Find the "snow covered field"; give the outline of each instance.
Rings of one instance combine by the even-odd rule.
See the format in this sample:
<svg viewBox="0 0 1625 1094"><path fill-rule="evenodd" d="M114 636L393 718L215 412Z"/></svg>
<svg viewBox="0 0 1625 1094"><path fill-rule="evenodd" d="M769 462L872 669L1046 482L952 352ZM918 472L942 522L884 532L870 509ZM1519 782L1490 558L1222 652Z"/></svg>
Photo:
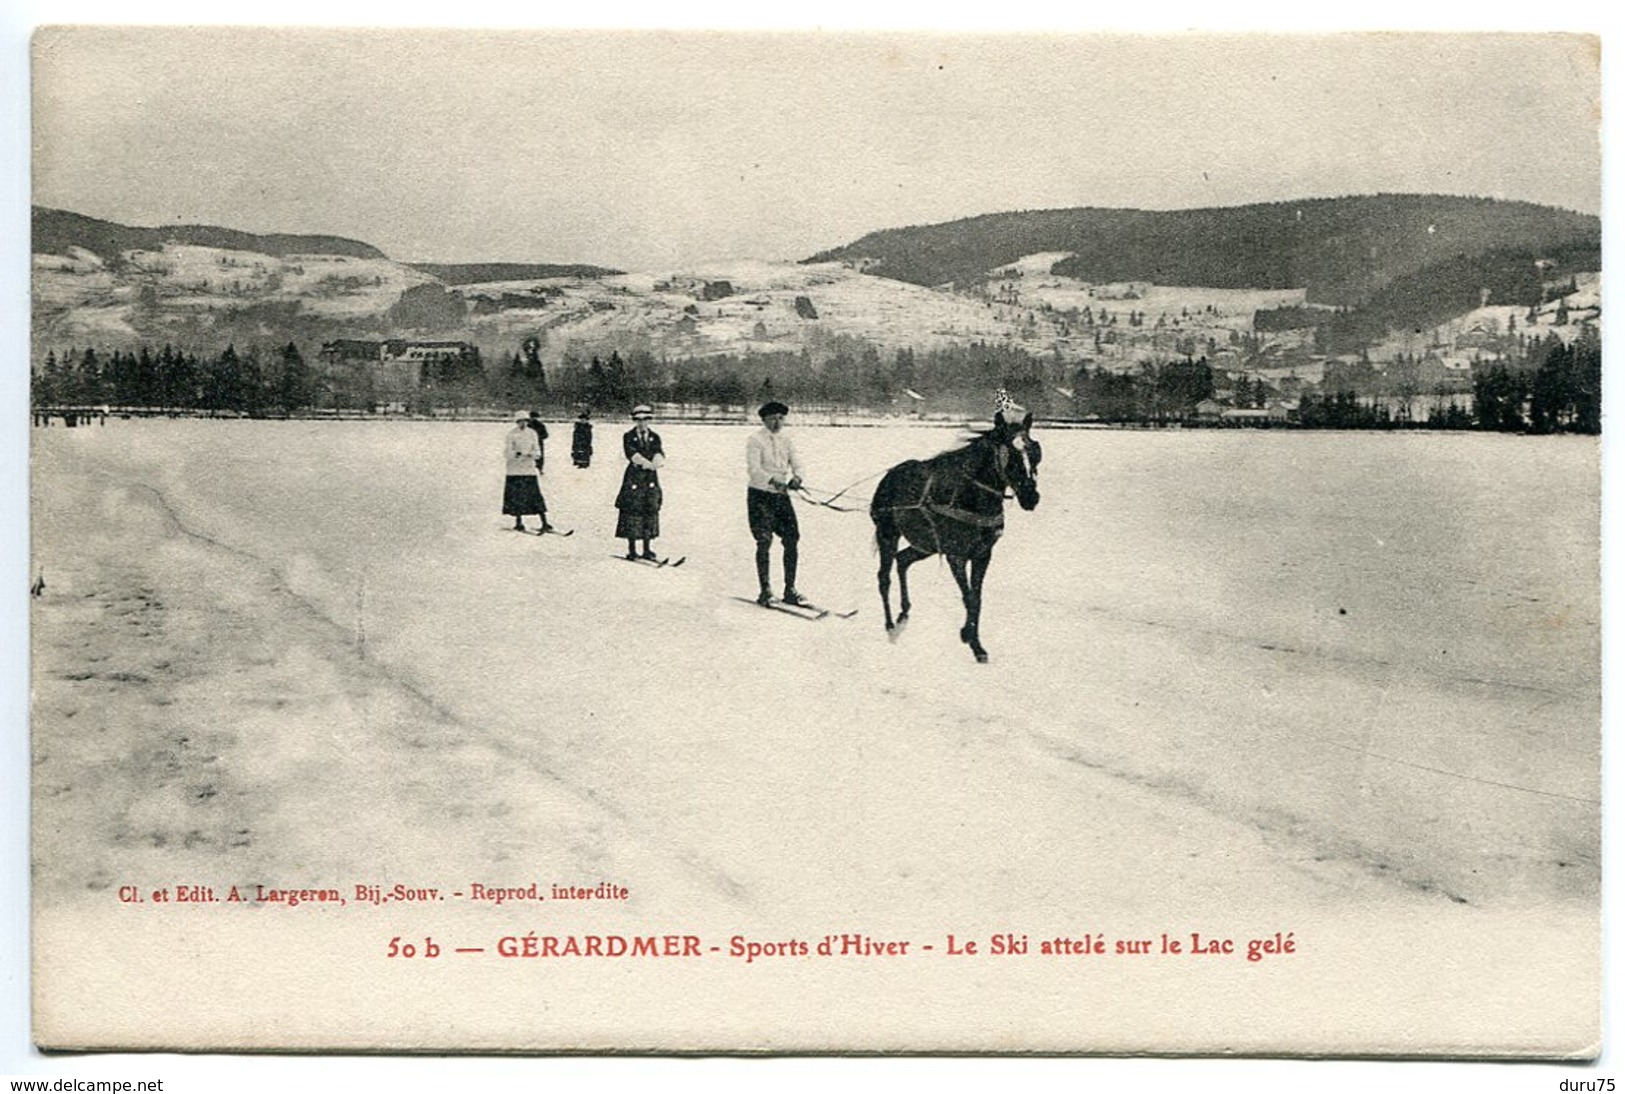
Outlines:
<svg viewBox="0 0 1625 1094"><path fill-rule="evenodd" d="M502 424L178 421L34 431L34 561L48 583L34 610L35 883L44 1029L67 1041L291 1044L692 1045L1416 1051L1582 1051L1596 1035L1599 875L1598 449L1593 439L1324 433L1043 431L1042 504L1010 518L988 576L981 632L992 662L979 667L956 638L962 612L948 571L932 559L912 571L913 619L895 642L881 628L868 516L802 506L802 591L856 618L807 623L733 602L756 585L743 507L745 428L657 425L668 450L661 552L688 561L660 572L612 559L621 425L600 424L595 466L570 468L566 424L554 426L543 489L566 538L517 536L500 514ZM687 970L582 964L437 970L434 996L376 952L404 931L485 939L530 928L809 939L847 930L929 944L993 936L1297 935L1298 955L1264 963L1085 960L1075 977L1038 961L973 957L855 966L788 959ZM120 885L310 886L574 883L627 885L626 903L307 909L121 906ZM886 466L955 444L953 430L800 427L808 485L864 500ZM80 992L116 1002L136 983L173 985L174 1006L127 1027L115 1002L89 1020L68 1004ZM250 974L263 1006L204 1009ZM567 1006L569 1021L537 1021L549 1005Z"/></svg>

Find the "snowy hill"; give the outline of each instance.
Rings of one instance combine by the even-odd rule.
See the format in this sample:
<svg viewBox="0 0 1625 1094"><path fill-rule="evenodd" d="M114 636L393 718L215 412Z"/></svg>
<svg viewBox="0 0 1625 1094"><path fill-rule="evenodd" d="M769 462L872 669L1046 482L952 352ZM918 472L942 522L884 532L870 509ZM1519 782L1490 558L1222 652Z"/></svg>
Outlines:
<svg viewBox="0 0 1625 1094"><path fill-rule="evenodd" d="M260 252L280 256L292 254L326 254L365 258L384 258L380 250L360 241L330 235L258 234L233 229L203 225L168 225L161 227L132 227L62 210L33 206L31 221L32 243L35 253L61 253L70 247L81 247L109 260L128 250L156 250L168 243Z"/></svg>
<svg viewBox="0 0 1625 1094"><path fill-rule="evenodd" d="M377 321L412 286L434 282L429 276L387 259L324 253L274 253L169 242L150 249L128 249L107 259L81 247L68 247L63 254L34 253L32 264L34 326L38 338L129 340L177 338L215 326L230 327L237 318L257 327L292 317L337 323Z"/></svg>
<svg viewBox="0 0 1625 1094"><path fill-rule="evenodd" d="M228 342L299 342L311 350L332 339L431 338L471 342L490 360L509 360L525 342L535 338L547 360L637 351L674 361L747 354L807 354L820 361L840 352L982 346L1016 349L1060 363L1124 370L1188 355L1238 365L1248 355L1345 351L1317 346L1315 329L1283 321L1261 334L1256 313L1282 309L1316 315L1310 289L1171 285L1152 279L1086 280L1077 274L1088 255L1051 249L1009 254L955 289L878 276L865 258L798 263L734 260L676 270L629 272L553 264L399 264L366 244L329 237L260 236L214 228L133 229L57 211L36 209L32 321L38 353L88 343L114 348L163 343L217 348ZM1509 316L1569 338L1599 315L1595 274L1546 268L1532 290L1546 301L1531 322L1526 304L1498 289L1428 320L1394 327L1367 313L1340 335L1387 353L1383 332L1436 325L1467 338L1508 330ZM1448 293L1479 284L1475 267L1456 272ZM1566 304L1549 289L1578 278Z"/></svg>
<svg viewBox="0 0 1625 1094"><path fill-rule="evenodd" d="M880 346L925 348L949 343L1013 341L1040 352L1057 338L1055 324L1023 327L1022 315L982 299L867 277L854 268L837 263L806 266L745 260L706 266L663 277L646 274L489 283L457 287L474 304L480 341L513 342L535 332L552 348L640 347L671 356L700 357L714 354L800 350L843 335L865 339ZM513 305L478 317L482 302L505 299ZM534 306L522 306L527 293Z"/></svg>
<svg viewBox="0 0 1625 1094"><path fill-rule="evenodd" d="M532 274L507 280L468 281L476 266L443 267L400 264L361 244L354 254L180 242L157 229L131 229L66 214L50 218L51 231L37 233L33 267L33 319L37 344L179 342L387 337L409 334L467 340L495 354L508 354L533 336L550 352L643 349L678 359L719 354L815 349L841 336L861 338L885 348L985 341L1020 344L1036 353L1052 348L1062 333L1056 324L976 298L861 275L844 264L807 265L743 260L655 274L560 266L490 266L492 272ZM408 289L436 285L460 304L464 319L408 330L413 318L392 313ZM264 238L201 228L194 233L251 242Z"/></svg>

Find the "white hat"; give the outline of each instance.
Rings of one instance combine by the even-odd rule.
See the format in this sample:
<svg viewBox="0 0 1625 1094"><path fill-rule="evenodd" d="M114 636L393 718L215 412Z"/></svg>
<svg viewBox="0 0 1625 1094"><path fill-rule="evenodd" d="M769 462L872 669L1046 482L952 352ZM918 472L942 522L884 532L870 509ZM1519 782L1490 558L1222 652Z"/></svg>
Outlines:
<svg viewBox="0 0 1625 1094"><path fill-rule="evenodd" d="M521 423L528 423L530 419L528 413L524 411L518 411L515 415L515 421Z"/></svg>
<svg viewBox="0 0 1625 1094"><path fill-rule="evenodd" d="M647 419L653 417L652 408L646 404L639 404L633 408L631 414L634 419Z"/></svg>

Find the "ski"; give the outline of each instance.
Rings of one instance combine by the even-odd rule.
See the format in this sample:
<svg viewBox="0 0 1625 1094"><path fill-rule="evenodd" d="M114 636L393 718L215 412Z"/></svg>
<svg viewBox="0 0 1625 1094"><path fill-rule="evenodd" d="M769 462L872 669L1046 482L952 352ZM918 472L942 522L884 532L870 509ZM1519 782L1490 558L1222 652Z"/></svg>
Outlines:
<svg viewBox="0 0 1625 1094"><path fill-rule="evenodd" d="M647 559L640 557L632 557L622 554L610 554L611 558L656 569L662 568L667 564L665 559Z"/></svg>
<svg viewBox="0 0 1625 1094"><path fill-rule="evenodd" d="M839 619L848 620L856 616L859 612L856 608L845 611L839 611L822 607L805 602L802 606L808 609L822 613L822 615Z"/></svg>
<svg viewBox="0 0 1625 1094"><path fill-rule="evenodd" d="M754 598L735 597L736 600L755 606L768 608L786 613L811 621L816 621L828 618L850 620L858 614L859 609L855 608L847 611L838 611L809 603L804 601L800 604L794 605L775 599L764 605Z"/></svg>
<svg viewBox="0 0 1625 1094"><path fill-rule="evenodd" d="M849 619L859 612L854 608L850 611L836 611L832 608L825 608L807 603L803 603L803 608L808 608L809 611L817 611L821 620L825 616L834 619Z"/></svg>
<svg viewBox="0 0 1625 1094"><path fill-rule="evenodd" d="M773 600L764 604L753 598L743 597L734 597L738 602L780 612L802 620L815 622L822 620L831 614L828 610L814 608L804 605L790 605L778 600Z"/></svg>
<svg viewBox="0 0 1625 1094"><path fill-rule="evenodd" d="M534 536L555 535L562 537L567 537L574 534L575 529L561 530L553 528L542 529L520 528L509 526L506 530Z"/></svg>
<svg viewBox="0 0 1625 1094"><path fill-rule="evenodd" d="M610 557L624 561L632 562L656 569L681 566L686 560L685 555L674 560L669 557L650 559L640 557L634 558L621 554L612 554Z"/></svg>

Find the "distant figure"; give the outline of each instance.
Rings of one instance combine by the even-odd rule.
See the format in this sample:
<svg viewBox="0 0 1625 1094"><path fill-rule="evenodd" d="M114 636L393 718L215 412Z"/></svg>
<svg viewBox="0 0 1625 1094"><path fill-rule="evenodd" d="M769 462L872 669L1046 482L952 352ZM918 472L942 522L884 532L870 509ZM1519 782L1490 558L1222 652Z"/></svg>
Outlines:
<svg viewBox="0 0 1625 1094"><path fill-rule="evenodd" d="M41 596L46 587L43 571L41 571L32 585L30 590L33 597L37 598Z"/></svg>
<svg viewBox="0 0 1625 1094"><path fill-rule="evenodd" d="M798 562L799 527L789 492L802 488L801 469L792 440L781 430L789 409L783 402L769 401L757 411L765 426L747 440L746 456L749 485L747 491L747 516L751 533L756 543L756 566L759 582L758 602L764 605L771 603L770 550L773 536L778 534L783 547L784 589L783 602L794 605L806 603L795 587Z"/></svg>
<svg viewBox="0 0 1625 1094"><path fill-rule="evenodd" d="M1006 388L1002 386L995 391L993 411L995 415L1003 415L1007 418L1012 418L1026 409L1016 402L1009 395Z"/></svg>
<svg viewBox="0 0 1625 1094"><path fill-rule="evenodd" d="M623 436L623 448L628 462L615 504L619 512L616 536L627 540L627 559L640 558L636 543L642 541L641 558L648 560L658 559L650 543L659 536L659 512L664 498L657 471L665 463L661 438L648 426L653 411L646 404L633 409L634 427Z"/></svg>
<svg viewBox="0 0 1625 1094"><path fill-rule="evenodd" d="M538 474L544 473L545 447L545 442L548 437L548 432L537 411L531 410L528 415L527 424L535 433L538 441L535 468Z"/></svg>
<svg viewBox="0 0 1625 1094"><path fill-rule="evenodd" d="M590 418L590 409L584 407L574 424L571 449L572 461L577 468L586 468L590 466L593 450L593 428Z"/></svg>
<svg viewBox="0 0 1625 1094"><path fill-rule="evenodd" d="M504 451L506 472L503 513L514 518L514 531L525 531L523 516L535 515L541 519L538 533L547 532L546 508L537 477L540 460L540 442L525 412L516 414L515 427L506 435Z"/></svg>

